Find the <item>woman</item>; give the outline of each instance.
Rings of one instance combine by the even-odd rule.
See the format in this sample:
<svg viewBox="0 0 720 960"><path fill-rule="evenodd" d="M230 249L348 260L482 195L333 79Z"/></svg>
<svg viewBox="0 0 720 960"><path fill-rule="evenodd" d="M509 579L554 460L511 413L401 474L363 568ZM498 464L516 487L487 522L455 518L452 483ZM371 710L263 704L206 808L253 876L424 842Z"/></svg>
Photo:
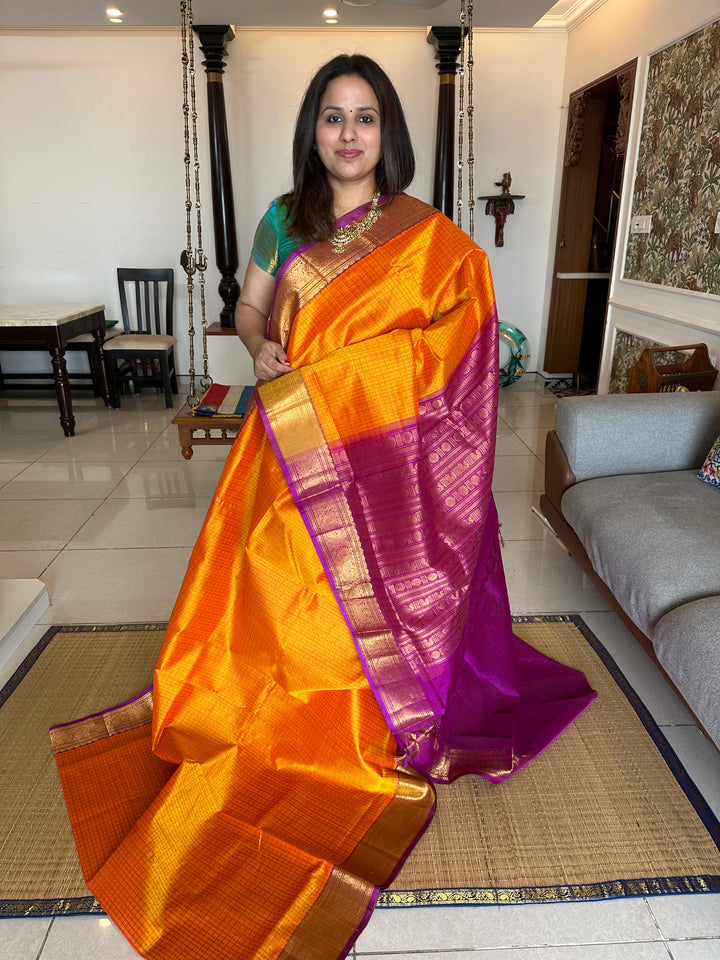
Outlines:
<svg viewBox="0 0 720 960"><path fill-rule="evenodd" d="M485 254L435 209L402 193L415 172L411 144L397 95L382 70L366 57L342 56L323 67L311 83L300 110L294 143L294 190L271 206L258 230L237 313L238 333L252 356L261 386L218 486L169 624L150 697L54 731L56 753L88 886L138 951L149 958L332 958L345 956L371 913L380 887L388 884L434 812L433 781L446 782L471 771L499 783L543 749L594 697L581 674L546 659L513 636L498 546L498 523L490 492L497 404L497 323Z"/></svg>

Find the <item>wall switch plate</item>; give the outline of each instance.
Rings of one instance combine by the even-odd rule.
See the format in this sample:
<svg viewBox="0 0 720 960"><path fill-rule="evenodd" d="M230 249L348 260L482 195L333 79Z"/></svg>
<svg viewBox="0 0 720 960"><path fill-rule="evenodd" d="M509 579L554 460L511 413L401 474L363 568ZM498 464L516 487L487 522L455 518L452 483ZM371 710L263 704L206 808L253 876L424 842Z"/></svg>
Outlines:
<svg viewBox="0 0 720 960"><path fill-rule="evenodd" d="M719 234L720 234L720 213L718 213L716 218L714 230L714 233Z"/></svg>
<svg viewBox="0 0 720 960"><path fill-rule="evenodd" d="M652 227L652 216L633 216L631 220L630 232L633 234L650 234Z"/></svg>

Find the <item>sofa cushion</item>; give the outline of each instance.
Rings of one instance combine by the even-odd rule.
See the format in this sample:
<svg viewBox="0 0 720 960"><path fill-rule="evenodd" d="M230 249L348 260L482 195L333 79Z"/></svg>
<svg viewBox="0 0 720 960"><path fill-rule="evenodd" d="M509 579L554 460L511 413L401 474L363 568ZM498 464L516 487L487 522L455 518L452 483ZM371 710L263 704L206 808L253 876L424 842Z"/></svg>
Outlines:
<svg viewBox="0 0 720 960"><path fill-rule="evenodd" d="M560 398L556 404L555 429L577 481L587 480L594 477L679 470L698 469L720 428L720 391L684 393L629 394Z"/></svg>
<svg viewBox="0 0 720 960"><path fill-rule="evenodd" d="M718 594L720 586L716 545L720 542L720 497L709 485L697 482L697 470L648 474L625 475L587 480L570 487L563 496L561 506L563 514L583 545L595 570L637 626L652 639L655 624L669 610L688 601Z"/></svg>
<svg viewBox="0 0 720 960"><path fill-rule="evenodd" d="M653 640L655 651L659 661L688 704L715 742L720 748L720 643L719 636L720 614L720 595L692 601L677 607L667 613L658 622Z"/></svg>
<svg viewBox="0 0 720 960"><path fill-rule="evenodd" d="M720 487L720 436L715 441L698 473L698 478L712 485Z"/></svg>

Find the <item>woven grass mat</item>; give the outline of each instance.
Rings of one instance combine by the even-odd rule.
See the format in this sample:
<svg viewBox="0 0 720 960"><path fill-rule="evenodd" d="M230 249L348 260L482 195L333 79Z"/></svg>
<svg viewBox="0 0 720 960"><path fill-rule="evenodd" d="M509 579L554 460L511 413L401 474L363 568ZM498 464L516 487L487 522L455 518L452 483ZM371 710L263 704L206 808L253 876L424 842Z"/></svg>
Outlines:
<svg viewBox="0 0 720 960"><path fill-rule="evenodd" d="M474 776L438 788L438 814L408 859L394 884L380 895L379 906L518 903L720 891L720 826L662 735L606 651L578 617L516 617L516 632L538 649L584 671L600 698L542 755L500 787ZM117 627L54 627L45 635L0 694L0 916L32 916L102 912L83 883L47 733L50 724L91 713L130 698L149 685L165 626L161 623Z"/></svg>

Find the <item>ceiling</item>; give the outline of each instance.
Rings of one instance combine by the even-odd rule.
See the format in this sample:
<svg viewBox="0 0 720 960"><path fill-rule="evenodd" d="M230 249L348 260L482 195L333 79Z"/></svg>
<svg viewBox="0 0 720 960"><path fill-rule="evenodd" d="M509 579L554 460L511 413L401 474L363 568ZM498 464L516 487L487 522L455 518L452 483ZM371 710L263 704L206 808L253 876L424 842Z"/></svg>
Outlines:
<svg viewBox="0 0 720 960"><path fill-rule="evenodd" d="M361 0L325 0L193 0L194 23L226 23L241 26L292 26L315 27L324 25L323 10L330 6L338 10L339 27L455 25L459 22L460 0ZM48 0L1 0L0 5L0 28L81 28L103 27L120 30L131 28L176 26L180 20L180 0ZM587 4L588 0L506 0L473 0L473 18L475 27L514 28L531 27L549 11L562 23L566 12ZM123 12L123 24L115 26L109 23L105 8L117 6Z"/></svg>

